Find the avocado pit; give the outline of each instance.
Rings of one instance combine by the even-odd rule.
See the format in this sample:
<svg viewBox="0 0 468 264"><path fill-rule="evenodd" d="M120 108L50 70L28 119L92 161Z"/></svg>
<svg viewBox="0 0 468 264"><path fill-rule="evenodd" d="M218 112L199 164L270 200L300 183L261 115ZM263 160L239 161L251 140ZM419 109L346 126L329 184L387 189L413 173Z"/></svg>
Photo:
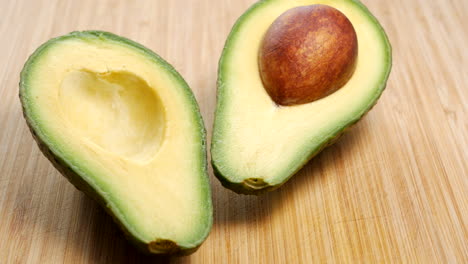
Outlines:
<svg viewBox="0 0 468 264"><path fill-rule="evenodd" d="M260 46L258 59L259 63L259 73L265 89L275 103L286 106L309 103L331 94L346 84L353 74L356 64L358 52L358 45L356 33L351 23L345 15L336 9L325 5L310 5L293 8L284 13L274 21L267 31Z"/></svg>

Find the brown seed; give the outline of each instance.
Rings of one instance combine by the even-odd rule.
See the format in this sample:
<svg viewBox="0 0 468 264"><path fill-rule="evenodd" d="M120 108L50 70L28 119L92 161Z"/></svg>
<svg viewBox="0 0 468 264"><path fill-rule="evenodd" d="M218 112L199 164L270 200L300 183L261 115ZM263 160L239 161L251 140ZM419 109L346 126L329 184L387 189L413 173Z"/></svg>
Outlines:
<svg viewBox="0 0 468 264"><path fill-rule="evenodd" d="M279 105L292 105L308 103L322 98L334 92L343 86L351 77L355 68L358 51L358 45L355 31L351 23L344 14L334 8L324 5L312 5L298 7L288 10L275 20L266 33L261 44L259 52L259 71L264 87L272 99Z"/></svg>

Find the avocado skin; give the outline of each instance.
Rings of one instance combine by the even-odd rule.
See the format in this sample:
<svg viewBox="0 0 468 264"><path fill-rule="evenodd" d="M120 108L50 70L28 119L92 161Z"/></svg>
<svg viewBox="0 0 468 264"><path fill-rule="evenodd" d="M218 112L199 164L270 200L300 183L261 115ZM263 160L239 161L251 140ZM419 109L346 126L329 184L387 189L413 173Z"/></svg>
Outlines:
<svg viewBox="0 0 468 264"><path fill-rule="evenodd" d="M229 189L239 194L254 195L260 195L274 190L280 187L285 183L325 148L333 144L354 125L359 121L375 106L385 89L392 66L392 48L387 36L383 28L378 21L372 14L365 5L358 0L347 0L362 9L375 25L380 29L382 36L387 48L386 51L388 55L388 69L381 83L382 88L379 94L376 95L374 102L371 103L366 110L361 113L357 118L351 120L340 128L323 143L317 148L312 150L303 163L299 166L287 177L283 179L280 183L273 185L266 183L263 187L253 188L249 185L245 184L245 181L241 182L234 182L229 179L228 172L223 173L217 163L216 158L211 155L211 162L214 174L224 187ZM223 105L224 96L221 95L224 93L224 81L222 80L223 62L224 56L230 49L230 42L234 37L246 18L253 12L268 2L273 2L277 0L260 0L255 3L240 16L233 26L229 35L226 40L218 65L217 98L217 104L215 112L215 120L213 126L213 131L216 131L216 117L221 111ZM211 144L213 150L214 142L212 139Z"/></svg>
<svg viewBox="0 0 468 264"><path fill-rule="evenodd" d="M95 201L108 213L123 232L126 239L132 243L135 247L143 253L149 255L158 254L165 255L184 256L192 254L198 249L209 234L208 232L197 246L192 248L183 247L170 240L164 240L164 243L172 246L166 247L160 252L155 253L150 250L150 244L159 243L159 240L147 243L136 238L131 233L107 205L105 200L96 192L92 186L73 170L71 166L51 149L45 143L40 134L36 132L34 122L27 114L27 99L24 92L27 88L26 81L28 77L28 69L32 68L28 65L34 64L34 60L42 54L49 46L55 42L74 37L82 37L105 38L131 45L154 57L159 61L164 63L165 68L177 76L179 80L185 82L175 69L156 54L140 44L133 41L105 31L75 31L65 35L51 39L40 46L27 60L20 75L19 90L19 97L22 107L23 116L30 131L40 150L43 154L62 175L76 188ZM206 148L206 132L200 112L199 108L191 91L187 88L185 90L189 95L194 103L197 110L197 116L203 137L202 146L203 155L205 164L204 169L205 174L207 174ZM212 212L208 225L210 231L212 224ZM211 202L209 207L212 208ZM210 198L212 193L209 193Z"/></svg>

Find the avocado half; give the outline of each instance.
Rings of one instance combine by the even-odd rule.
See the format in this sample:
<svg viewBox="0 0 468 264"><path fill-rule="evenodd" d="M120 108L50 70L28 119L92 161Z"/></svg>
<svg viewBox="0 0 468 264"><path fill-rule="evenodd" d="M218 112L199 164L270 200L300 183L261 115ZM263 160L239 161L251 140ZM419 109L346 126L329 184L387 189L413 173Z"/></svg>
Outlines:
<svg viewBox="0 0 468 264"><path fill-rule="evenodd" d="M246 194L257 194L277 188L284 183L325 147L333 143L344 130L359 120L377 101L384 89L391 69L391 47L383 29L376 19L363 4L355 0L299 0L295 1L281 0L264 0L256 3L237 20L226 42L219 64L217 101L211 151L212 163L216 176L224 186L236 192ZM328 5L338 10L346 16L352 24L356 32L359 52L354 73L346 84L337 91L321 99L305 104L290 106L278 106L271 99L263 86L258 67L258 54L262 39L273 21L286 11L299 6L315 5L314 4Z"/></svg>
<svg viewBox="0 0 468 264"><path fill-rule="evenodd" d="M25 119L42 152L71 183L98 202L116 221L130 240L145 252L159 254L188 254L196 250L208 235L212 225L212 204L206 164L205 130L198 106L189 87L175 69L152 51L130 40L110 33L98 31L75 32L50 40L41 46L30 56L21 73L19 93Z"/></svg>

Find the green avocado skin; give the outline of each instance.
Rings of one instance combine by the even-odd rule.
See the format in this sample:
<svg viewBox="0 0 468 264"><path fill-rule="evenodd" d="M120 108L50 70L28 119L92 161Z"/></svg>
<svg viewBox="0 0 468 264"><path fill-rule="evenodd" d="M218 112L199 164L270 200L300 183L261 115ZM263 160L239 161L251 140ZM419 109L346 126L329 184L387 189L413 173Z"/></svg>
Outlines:
<svg viewBox="0 0 468 264"><path fill-rule="evenodd" d="M137 43L130 40L108 32L100 31L84 31L78 32L76 31L50 40L43 44L30 56L21 73L19 88L19 97L22 105L23 115L29 129L40 150L44 155L63 176L79 190L95 201L112 217L114 221L123 231L126 238L128 240L142 252L146 254L159 254L180 256L189 255L195 252L201 245L208 235L212 225L212 205L210 188L205 188L209 199L207 199L208 207L211 212L208 220L207 218L208 226L207 231L200 241L197 246L188 248L179 245L175 242L170 240L158 240L147 243L134 236L118 218L110 208L107 203L91 185L86 181L63 159L52 151L42 138L41 134L34 121L28 114L28 101L26 93L27 85L28 72L34 63L35 59L54 42L76 37L83 38L103 38L121 42L136 47L155 59L180 80L186 88L184 90L192 100L194 111L197 117L199 130L202 137L202 147L201 152L204 164L203 169L203 174L207 176L206 144L206 133L201 115L197 104L193 94L188 86L183 79L174 68L152 51ZM158 253L149 248L157 248ZM208 180L206 176L206 185L209 186Z"/></svg>
<svg viewBox="0 0 468 264"><path fill-rule="evenodd" d="M225 88L223 77L223 71L224 57L231 50L230 43L231 41L242 26L249 15L262 8L264 4L279 0L260 0L254 4L242 15L238 19L232 28L230 33L226 41L219 63L218 71L217 96L217 104L215 114L215 119L213 127L213 137L211 143L211 163L213 168L214 174L225 188L227 188L239 194L254 195L260 195L274 190L280 187L285 183L312 159L324 149L334 143L366 114L374 107L385 88L392 66L392 47L384 30L378 21L362 3L358 0L347 0L365 12L370 19L380 30L382 34L382 38L386 45L386 51L388 59L386 62L388 65L387 71L381 81L381 87L380 92L361 114L336 130L335 133L330 135L321 145L316 148L312 149L302 163L294 169L293 173L286 176L280 183L273 185L268 184L261 179L254 179L249 178L241 182L235 182L230 179L231 172L226 170L222 171L222 162L218 160L216 155L213 151L216 143L215 137L217 129L217 119L224 118L221 114L224 104L225 96L223 96ZM252 184L252 180L254 180L255 184Z"/></svg>

